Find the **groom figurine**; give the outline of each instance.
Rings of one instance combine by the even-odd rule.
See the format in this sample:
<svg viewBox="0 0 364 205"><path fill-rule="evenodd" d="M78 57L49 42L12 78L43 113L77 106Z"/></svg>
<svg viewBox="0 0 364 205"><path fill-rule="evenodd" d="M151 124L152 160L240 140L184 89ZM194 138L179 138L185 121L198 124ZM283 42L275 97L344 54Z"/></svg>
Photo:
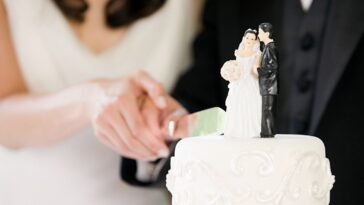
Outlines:
<svg viewBox="0 0 364 205"><path fill-rule="evenodd" d="M269 138L274 137L276 132L275 128L276 98L278 91L278 53L272 37L273 26L269 23L263 23L259 25L259 31L258 36L261 42L264 43L264 48L262 54L262 58L260 67L258 68L259 80L260 93L262 97L262 105L261 138Z"/></svg>

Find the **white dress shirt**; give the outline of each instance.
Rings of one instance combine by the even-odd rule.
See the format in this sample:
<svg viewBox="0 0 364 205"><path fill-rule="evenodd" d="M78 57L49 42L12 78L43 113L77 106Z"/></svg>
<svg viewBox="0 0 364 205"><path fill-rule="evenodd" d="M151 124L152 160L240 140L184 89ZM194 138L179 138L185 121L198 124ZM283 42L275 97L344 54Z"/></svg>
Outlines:
<svg viewBox="0 0 364 205"><path fill-rule="evenodd" d="M305 12L307 12L310 8L312 4L313 0L300 0L301 2L302 7Z"/></svg>

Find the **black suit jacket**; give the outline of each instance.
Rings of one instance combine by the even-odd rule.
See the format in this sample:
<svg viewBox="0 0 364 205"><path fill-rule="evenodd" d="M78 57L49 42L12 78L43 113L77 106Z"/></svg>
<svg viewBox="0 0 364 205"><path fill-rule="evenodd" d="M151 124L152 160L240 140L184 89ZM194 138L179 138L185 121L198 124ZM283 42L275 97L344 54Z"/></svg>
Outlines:
<svg viewBox="0 0 364 205"><path fill-rule="evenodd" d="M364 0L331 0L331 7L326 26L322 44L322 54L317 75L312 106L312 113L309 128L306 134L314 135L322 139L326 147L327 155L330 160L333 173L336 177L336 182L331 193L331 205L353 205L362 203L362 187L364 183L362 167L364 163L364 130L364 88L363 84L364 76ZM196 111L215 106L225 107L225 101L227 94L227 82L220 77L220 69L224 62L233 58L233 51L239 43L244 30L248 28L255 28L262 22L271 22L275 29L274 37L280 49L285 44L283 33L296 32L282 27L284 3L282 0L257 0L253 1L231 0L207 0L203 21L204 26L203 30L194 43L194 64L180 79L173 94L179 101L191 111ZM278 114L285 102L289 100L285 94L292 83L289 70L280 70L280 95L278 95ZM286 133L284 119L279 119L278 130L282 133ZM284 53L279 58L285 58Z"/></svg>
<svg viewBox="0 0 364 205"><path fill-rule="evenodd" d="M259 76L259 80L260 94L263 95L277 95L278 93L278 79L279 65L276 47L273 41L265 45L262 54L262 58L261 65L258 69Z"/></svg>

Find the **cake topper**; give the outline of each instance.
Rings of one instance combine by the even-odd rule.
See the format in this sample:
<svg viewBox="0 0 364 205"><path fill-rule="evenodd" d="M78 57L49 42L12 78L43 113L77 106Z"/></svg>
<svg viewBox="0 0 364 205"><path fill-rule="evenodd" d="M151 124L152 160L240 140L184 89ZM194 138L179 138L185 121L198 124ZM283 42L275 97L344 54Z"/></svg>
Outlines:
<svg viewBox="0 0 364 205"><path fill-rule="evenodd" d="M238 138L255 137L260 136L264 138L274 137L275 133L275 122L276 96L278 93L278 66L277 51L272 36L273 26L269 23L263 23L259 25L259 33L255 30L249 29L245 31L241 42L237 50L235 50L235 60L231 60L226 62L221 69L221 75L225 80L229 81L229 92L226 101L227 112L226 115L226 123L224 133L225 136L231 138ZM263 52L260 51L260 41L264 44Z"/></svg>
<svg viewBox="0 0 364 205"><path fill-rule="evenodd" d="M278 93L278 53L273 39L272 38L273 30L273 26L269 23L261 23L259 27L258 37L262 43L264 43L260 67L258 68L260 93L262 97L262 102L261 133L261 137L266 138L273 137L276 133L275 121L276 113L276 97Z"/></svg>

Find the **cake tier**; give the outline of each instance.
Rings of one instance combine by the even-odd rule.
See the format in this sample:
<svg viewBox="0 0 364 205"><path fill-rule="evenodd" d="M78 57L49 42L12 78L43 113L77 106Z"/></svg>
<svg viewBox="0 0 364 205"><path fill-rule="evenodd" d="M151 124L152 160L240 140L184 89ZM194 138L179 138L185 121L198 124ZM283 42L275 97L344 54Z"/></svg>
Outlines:
<svg viewBox="0 0 364 205"><path fill-rule="evenodd" d="M334 182L334 177L331 173L329 161L325 156L325 147L321 140L315 137L299 135L279 135L274 138L227 139L222 136L209 136L184 139L177 144L175 156L171 161L171 169L167 176L167 186L173 196L173 205L261 205L266 204L273 205L328 205L330 190Z"/></svg>

